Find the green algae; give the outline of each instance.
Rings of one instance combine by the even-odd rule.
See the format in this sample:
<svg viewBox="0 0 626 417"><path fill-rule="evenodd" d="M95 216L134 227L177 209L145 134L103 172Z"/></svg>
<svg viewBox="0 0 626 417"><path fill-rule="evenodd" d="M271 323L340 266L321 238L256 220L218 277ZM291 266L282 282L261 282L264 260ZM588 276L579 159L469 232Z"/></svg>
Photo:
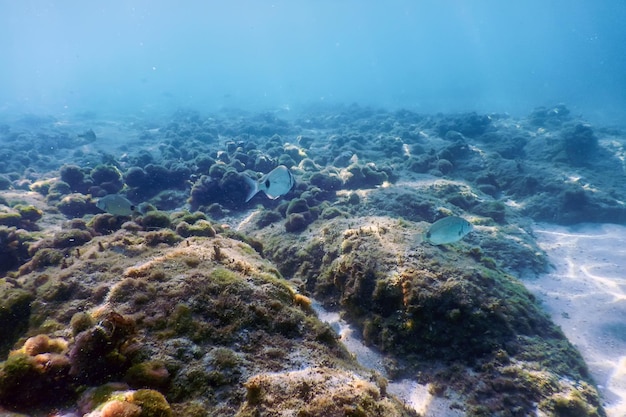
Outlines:
<svg viewBox="0 0 626 417"><path fill-rule="evenodd" d="M141 223L145 230L151 230L167 228L171 225L171 220L169 214L163 211L148 211L141 219Z"/></svg>
<svg viewBox="0 0 626 417"><path fill-rule="evenodd" d="M151 231L146 233L144 237L145 243L149 246L155 246L163 243L171 246L181 241L183 239L173 231L168 229L162 229L164 230Z"/></svg>
<svg viewBox="0 0 626 417"><path fill-rule="evenodd" d="M0 281L0 356L4 357L23 332L27 329L31 312L31 303L35 297L29 292L23 289L15 288L6 282Z"/></svg>
<svg viewBox="0 0 626 417"><path fill-rule="evenodd" d="M12 208L18 212L22 219L26 220L33 223L41 219L44 213L39 209L32 205L17 204Z"/></svg>
<svg viewBox="0 0 626 417"><path fill-rule="evenodd" d="M507 415L507 404L522 413L531 411L536 404L563 390L563 386L556 382L563 378L591 383L589 373L580 355L548 317L522 283L498 267L495 259L485 256L480 247L464 251L462 247L443 250L430 246L422 246L407 258L395 254L385 247L394 247L398 232L385 233L385 226L374 229L355 227L349 222L337 219L335 224L328 225L317 235L321 237L300 243L301 250L288 241L268 239L267 252L277 263L283 274L301 279L315 298L330 306L340 305L346 317L361 330L364 341L400 361L410 356L412 364L400 374L405 377L414 372L424 373L422 366L436 361L447 372L431 374L427 381L448 385L467 396L468 403L475 403L475 410L469 415ZM537 371L528 373L510 366L511 361ZM481 403L486 394L492 398L486 412ZM484 389L476 382L480 381L493 381ZM478 375L472 376L465 371L470 366ZM599 398L594 390L589 399ZM546 370L546 375L538 375L538 370Z"/></svg>

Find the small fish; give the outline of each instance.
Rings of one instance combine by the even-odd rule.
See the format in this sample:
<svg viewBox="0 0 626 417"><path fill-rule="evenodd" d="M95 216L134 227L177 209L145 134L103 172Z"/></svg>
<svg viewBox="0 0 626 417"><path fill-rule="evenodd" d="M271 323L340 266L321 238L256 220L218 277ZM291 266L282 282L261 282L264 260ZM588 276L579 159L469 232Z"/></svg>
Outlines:
<svg viewBox="0 0 626 417"><path fill-rule="evenodd" d="M104 211L114 215L125 216L130 216L134 212L136 208L129 200L122 196L118 194L110 194L101 198L97 201L96 206L100 209Z"/></svg>
<svg viewBox="0 0 626 417"><path fill-rule="evenodd" d="M96 140L96 136L95 132L91 129L90 129L85 132L77 135L78 137L83 139L88 142L92 142Z"/></svg>
<svg viewBox="0 0 626 417"><path fill-rule="evenodd" d="M260 191L262 191L271 199L275 199L289 192L295 183L295 179L287 167L283 165L279 165L267 174L257 181L249 177L245 177L250 189L250 190L245 201L247 202Z"/></svg>
<svg viewBox="0 0 626 417"><path fill-rule="evenodd" d="M463 218L456 216L448 216L437 221L431 225L425 235L425 240L434 245L439 245L453 243L459 241L473 230L473 225Z"/></svg>

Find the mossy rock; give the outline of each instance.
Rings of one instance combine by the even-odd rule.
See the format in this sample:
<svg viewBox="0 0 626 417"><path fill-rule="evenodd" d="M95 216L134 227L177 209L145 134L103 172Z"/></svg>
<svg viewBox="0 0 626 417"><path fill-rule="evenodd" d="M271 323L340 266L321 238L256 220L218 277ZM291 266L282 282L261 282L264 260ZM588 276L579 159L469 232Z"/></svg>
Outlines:
<svg viewBox="0 0 626 417"><path fill-rule="evenodd" d="M111 183L118 182L122 179L119 171L116 167L109 165L97 165L90 173L90 175L93 180L95 184L99 185L105 183Z"/></svg>
<svg viewBox="0 0 626 417"><path fill-rule="evenodd" d="M129 368L125 375L124 380L133 388L165 389L170 381L170 374L162 361L150 360L151 361L142 362L134 365Z"/></svg>
<svg viewBox="0 0 626 417"><path fill-rule="evenodd" d="M146 233L145 238L145 243L149 246L155 246L162 243L166 244L171 246L181 241L183 239L173 231L168 229L162 229L164 230L153 231Z"/></svg>
<svg viewBox="0 0 626 417"><path fill-rule="evenodd" d="M90 232L86 230L76 229L71 229L58 232L54 235L53 242L53 246L56 248L68 248L77 246L81 246L91 240L93 236Z"/></svg>
<svg viewBox="0 0 626 417"><path fill-rule="evenodd" d="M292 213L287 216L284 226L286 231L292 233L297 233L302 231L306 229L309 224L311 223L311 219L303 214L299 213Z"/></svg>
<svg viewBox="0 0 626 417"><path fill-rule="evenodd" d="M61 213L70 218L78 218L82 217L86 214L90 213L96 210L95 205L89 201L87 197L79 193L75 193L64 196L58 204L57 202L57 207Z"/></svg>
<svg viewBox="0 0 626 417"><path fill-rule="evenodd" d="M171 220L167 212L160 211L151 211L145 214L141 219L141 223L146 230L150 230L166 228L170 226Z"/></svg>
<svg viewBox="0 0 626 417"><path fill-rule="evenodd" d="M176 233L183 237L198 236L213 237L217 234L215 230L209 221L201 219L191 225L184 221L178 223L176 227Z"/></svg>
<svg viewBox="0 0 626 417"><path fill-rule="evenodd" d="M35 222L41 219L44 213L39 209L32 205L25 205L19 204L13 207L19 214L20 214L21 218L30 222Z"/></svg>
<svg viewBox="0 0 626 417"><path fill-rule="evenodd" d="M272 210L263 210L259 215L256 220L256 224L258 228L263 228L271 224L281 220L283 218L281 214L276 211Z"/></svg>
<svg viewBox="0 0 626 417"><path fill-rule="evenodd" d="M119 230L124 222L124 217L120 216L115 216L111 214L107 213L100 213L102 214L97 214L86 224L96 232L100 234L110 234L117 230Z"/></svg>
<svg viewBox="0 0 626 417"><path fill-rule="evenodd" d="M306 200L301 198L295 198L289 202L286 213L288 215L294 213L304 213L310 210Z"/></svg>
<svg viewBox="0 0 626 417"><path fill-rule="evenodd" d="M42 195L46 196L48 193L50 188L55 181L56 180L50 179L46 179L44 180L40 180L33 183L29 187L32 191L40 193Z"/></svg>
<svg viewBox="0 0 626 417"><path fill-rule="evenodd" d="M15 288L8 284L0 281L0 356L4 357L12 347L15 342L23 332L27 329L30 316L31 309L30 305L34 298L31 293L21 289Z"/></svg>
<svg viewBox="0 0 626 417"><path fill-rule="evenodd" d="M172 417L172 412L171 407L163 395L157 391L149 389L140 389L132 394L132 403L133 403L141 407L141 412L140 417Z"/></svg>
<svg viewBox="0 0 626 417"><path fill-rule="evenodd" d="M175 212L170 215L173 224L177 224L179 222L185 222L189 224L193 224L200 220L207 220L206 214L200 211L198 211L191 213L188 211L178 211L180 212Z"/></svg>
<svg viewBox="0 0 626 417"><path fill-rule="evenodd" d="M15 227L19 226L22 219L22 216L17 212L0 212L0 226Z"/></svg>
<svg viewBox="0 0 626 417"><path fill-rule="evenodd" d="M69 185L73 189L71 190L77 191L80 186L84 183L84 179L85 175L83 171L80 167L76 165L67 164L60 167L60 172L61 180Z"/></svg>
<svg viewBox="0 0 626 417"><path fill-rule="evenodd" d="M387 173L377 167L373 164L362 165L356 164L351 164L346 170L349 175L345 183L345 186L350 189L367 188L371 188L381 184L389 179Z"/></svg>
<svg viewBox="0 0 626 417"><path fill-rule="evenodd" d="M147 175L145 171L141 168L136 166L128 169L124 176L124 180L126 184L130 187L137 187L148 186Z"/></svg>
<svg viewBox="0 0 626 417"><path fill-rule="evenodd" d="M55 181L51 186L49 190L49 198L51 198L54 194L54 196L58 196L70 194L73 190L69 184L63 181Z"/></svg>
<svg viewBox="0 0 626 417"><path fill-rule="evenodd" d="M28 251L29 242L33 240L33 236L23 230L11 227L0 226L0 273L19 267L24 262L30 257Z"/></svg>
<svg viewBox="0 0 626 417"><path fill-rule="evenodd" d="M64 258L64 254L57 249L51 248L42 248L37 250L30 261L23 266L26 267L25 272L29 272L31 270L41 269L50 266L55 266L60 264ZM22 269L20 267L20 272Z"/></svg>

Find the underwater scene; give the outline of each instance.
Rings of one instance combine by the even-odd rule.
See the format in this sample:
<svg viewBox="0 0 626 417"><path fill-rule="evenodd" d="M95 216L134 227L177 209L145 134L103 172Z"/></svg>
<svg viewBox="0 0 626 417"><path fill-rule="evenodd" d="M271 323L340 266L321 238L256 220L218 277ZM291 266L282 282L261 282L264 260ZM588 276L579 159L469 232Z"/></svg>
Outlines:
<svg viewBox="0 0 626 417"><path fill-rule="evenodd" d="M0 3L0 417L379 417L626 417L626 25L626 3L618 0L497 2L488 0L294 1L138 1L82 2L35 0Z"/></svg>

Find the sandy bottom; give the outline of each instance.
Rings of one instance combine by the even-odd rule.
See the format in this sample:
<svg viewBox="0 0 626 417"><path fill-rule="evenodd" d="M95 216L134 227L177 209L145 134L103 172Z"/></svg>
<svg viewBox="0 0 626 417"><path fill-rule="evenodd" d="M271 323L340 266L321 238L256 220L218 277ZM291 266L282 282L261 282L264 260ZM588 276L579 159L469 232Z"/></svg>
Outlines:
<svg viewBox="0 0 626 417"><path fill-rule="evenodd" d="M553 271L536 279L525 280L526 286L537 295L555 323L561 327L568 338L580 351L586 361L604 399L608 415L612 417L626 417L626 227L615 225L581 225L573 227L559 227L551 225L539 224L535 228L536 236L541 247L546 250L554 267Z"/></svg>

